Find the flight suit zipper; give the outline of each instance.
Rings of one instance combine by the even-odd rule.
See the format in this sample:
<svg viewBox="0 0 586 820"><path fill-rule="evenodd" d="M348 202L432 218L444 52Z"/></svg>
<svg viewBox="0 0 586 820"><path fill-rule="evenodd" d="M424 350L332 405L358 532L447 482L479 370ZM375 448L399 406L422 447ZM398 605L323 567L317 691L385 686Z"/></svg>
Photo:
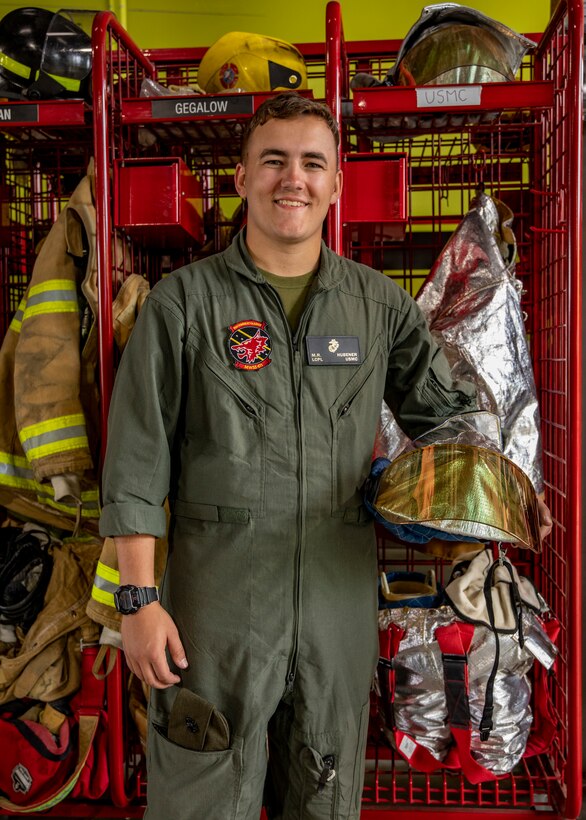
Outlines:
<svg viewBox="0 0 586 820"><path fill-rule="evenodd" d="M287 692L292 692L295 680L299 642L299 635L301 615L300 601L302 584L301 574L302 570L302 556L304 552L304 503L303 458L301 396L301 373L299 349L292 338L294 376L296 392L296 414L295 412L298 447L298 532L296 556L294 602L293 643L287 671L286 682Z"/></svg>
<svg viewBox="0 0 586 820"><path fill-rule="evenodd" d="M292 334L290 325L277 291L269 284L265 284L276 302L287 332L293 365L293 381L296 400L296 410L295 414L297 433L298 451L298 529L294 602L293 642L286 675L286 691L290 693L294 687L299 647L299 634L301 622L301 598L303 567L305 548L304 528L305 524L305 503L304 499L305 485L303 465L304 461L302 405L301 400L301 371L302 367L301 354L299 350L299 339L302 338L311 308L317 297L317 292L311 295L300 318L296 333Z"/></svg>
<svg viewBox="0 0 586 820"><path fill-rule="evenodd" d="M299 645L299 636L301 625L301 600L303 584L303 575L305 551L305 487L303 431L302 398L302 355L299 349L299 340L303 337L310 313L318 293L312 293L301 315L297 329L294 335L290 334L294 358L294 368L297 406L296 413L299 461L298 460L299 478L298 547L296 559L297 570L296 577L293 646L290 658L286 681L288 692L293 690L298 659ZM289 324L287 319L287 328Z"/></svg>

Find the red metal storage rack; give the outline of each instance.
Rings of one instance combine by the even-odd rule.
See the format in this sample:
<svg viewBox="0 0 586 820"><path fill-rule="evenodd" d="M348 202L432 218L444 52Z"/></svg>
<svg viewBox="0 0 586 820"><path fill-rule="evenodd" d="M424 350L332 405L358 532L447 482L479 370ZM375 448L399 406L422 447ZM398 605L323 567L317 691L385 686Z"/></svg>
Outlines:
<svg viewBox="0 0 586 820"><path fill-rule="evenodd" d="M408 207L404 239L392 242L381 224L349 225L342 205L329 216L332 247L382 270L415 295L445 242L466 211L477 186L505 201L513 209L519 256L517 274L524 284L523 302L541 409L546 495L556 523L540 557L517 551L514 560L534 579L562 626L554 694L559 727L550 755L525 760L511 775L490 784L471 786L460 774L426 775L415 772L384 746L369 748L362 817L380 818L406 810L421 817L437 813L469 818L485 812L513 818L533 816L536 809L552 812L554 817L575 818L580 810L582 783L581 746L581 486L581 169L581 76L583 2L561 2L535 52L524 63L518 82L478 86L478 98L470 105L469 87L426 88L378 87L349 91L350 79L358 70L383 78L395 55L392 44L344 43L340 4L332 1L327 6L327 99L342 128L342 159L370 150L375 158L389 152L405 154L409 170ZM379 535L380 568L423 568L430 559L411 549L395 553L382 531ZM379 194L365 186L365 200ZM431 563L441 578L441 561Z"/></svg>
<svg viewBox="0 0 586 820"><path fill-rule="evenodd" d="M47 233L77 183L85 174L88 162L93 152L93 139L91 127L91 113L82 100L64 101L16 102L0 102L0 338L2 338L26 288L34 260L36 246Z"/></svg>
<svg viewBox="0 0 586 820"><path fill-rule="evenodd" d="M92 110L82 99L26 102L0 102L0 339L4 335L24 293L31 275L39 244L47 234L78 183L84 176L94 149ZM101 802L65 800L43 816L116 817L107 796Z"/></svg>
<svg viewBox="0 0 586 820"><path fill-rule="evenodd" d="M382 77L394 61L400 43L391 41L344 42L340 5L331 1L326 8L326 43L300 45L307 62L313 95L328 101L342 129L341 160L354 163L359 154L399 155L406 159L407 183L390 220L402 227L390 235L383 223L349 222L340 204L327 218L330 246L377 267L414 294L464 212L477 185L507 202L514 211L519 253L517 273L525 288L524 302L541 407L547 494L555 525L540 557L517 552L514 561L534 579L563 627L554 691L559 728L551 754L523 762L513 774L488 785L472 786L456 773L427 776L411 770L385 746L369 747L362 817L381 819L406 810L421 817L436 814L471 818L479 814L525 819L544 809L553 818L576 818L581 800L580 492L581 278L580 213L582 0L562 0L536 51L524 62L518 83L482 85L479 102L446 107L430 93L423 109L414 88L364 89L350 94L349 79L358 70ZM140 51L110 12L101 12L94 24L94 85L96 178L100 280L100 346L103 436L104 440L115 358L110 311L115 271L142 273L152 282L196 254L218 250L227 231L238 227L230 173L237 160L242 126L266 95L238 95L223 109L217 97L140 97L141 87L146 79L182 86L194 81L204 49ZM210 215L205 249L187 239L181 247L154 250L115 224L117 192L111 170L117 164L148 158L179 158L202 183L202 210ZM112 816L141 816L145 795L144 760L124 702L126 672L119 662L108 680ZM395 555L382 534L379 538L380 567L417 567L425 561L412 550ZM115 258L110 236L116 230L123 241L119 259ZM441 561L433 564L441 575Z"/></svg>
<svg viewBox="0 0 586 820"><path fill-rule="evenodd" d="M239 159L241 134L246 121L269 95L265 93L241 94L219 97L170 96L141 97L144 80L184 86L196 82L198 66L206 48L153 50L142 53L110 12L97 14L94 25L93 95L95 114L95 134L98 266L102 274L99 285L100 303L99 330L101 395L102 443L104 443L115 362L111 312L115 276L139 272L152 283L202 252L209 253L220 250L228 232L240 226L232 172ZM121 170L131 169L139 158L143 169L150 159L154 167L165 160L179 160L198 180L202 188L202 210L206 230L205 251L200 242L185 235L183 243L164 243L154 249L145 239L143 231L123 228L120 216L120 190L115 186ZM119 662L108 677L110 788L114 811L124 811L129 818L143 814L146 790L144 762L139 741L130 724L124 696L127 673ZM305 93L325 98L325 44L298 44L306 63L311 90ZM114 231L121 237L117 258L110 238ZM151 232L151 238L164 233L165 227L159 223Z"/></svg>

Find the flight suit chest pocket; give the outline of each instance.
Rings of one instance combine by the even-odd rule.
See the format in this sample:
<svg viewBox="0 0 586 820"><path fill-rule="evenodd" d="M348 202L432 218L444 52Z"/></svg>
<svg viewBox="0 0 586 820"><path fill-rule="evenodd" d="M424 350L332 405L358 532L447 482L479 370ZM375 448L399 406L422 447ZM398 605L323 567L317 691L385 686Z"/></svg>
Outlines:
<svg viewBox="0 0 586 820"><path fill-rule="evenodd" d="M251 517L263 517L265 503L267 436L264 404L240 374L234 373L201 340L197 347L190 346L189 339L186 348L188 375L188 389L186 399L184 434L180 449L181 466L177 500L203 505L244 509L249 511Z"/></svg>
<svg viewBox="0 0 586 820"><path fill-rule="evenodd" d="M342 508L349 506L354 507L360 503L359 490L369 472L377 423L380 416L384 383L384 372L385 362L383 354L382 339L380 334L371 347L364 361L340 393L329 411L332 435L331 481L332 485L332 513L336 513Z"/></svg>

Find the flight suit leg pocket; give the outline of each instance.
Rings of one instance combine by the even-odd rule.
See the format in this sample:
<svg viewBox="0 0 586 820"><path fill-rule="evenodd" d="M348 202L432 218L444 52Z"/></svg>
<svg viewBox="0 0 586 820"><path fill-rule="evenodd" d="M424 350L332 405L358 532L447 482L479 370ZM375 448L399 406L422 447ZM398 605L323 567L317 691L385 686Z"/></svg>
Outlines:
<svg viewBox="0 0 586 820"><path fill-rule="evenodd" d="M185 747L171 741L168 736L169 728L152 722L148 735L148 756L147 809L144 820L192 820L193 816L211 820L233 820L237 816L242 774L242 761L243 739L237 736L232 736L229 748L219 751L199 751Z"/></svg>
<svg viewBox="0 0 586 820"><path fill-rule="evenodd" d="M334 820L337 815L338 791L338 779L336 769L337 749L320 752L310 746L306 746L301 749L299 756L300 778L300 804L298 817L302 817L306 820Z"/></svg>
<svg viewBox="0 0 586 820"><path fill-rule="evenodd" d="M230 731L227 719L213 704L190 690L182 687L177 694L169 718L167 737L170 741L184 748L196 751L227 751L230 747Z"/></svg>

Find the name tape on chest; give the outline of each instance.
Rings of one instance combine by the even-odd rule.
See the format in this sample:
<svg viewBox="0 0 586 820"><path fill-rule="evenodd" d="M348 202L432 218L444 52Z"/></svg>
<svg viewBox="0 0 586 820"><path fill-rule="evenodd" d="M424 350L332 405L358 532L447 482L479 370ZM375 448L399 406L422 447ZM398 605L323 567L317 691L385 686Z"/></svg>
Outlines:
<svg viewBox="0 0 586 820"><path fill-rule="evenodd" d="M362 361L358 336L307 336L306 343L308 364L316 366L323 365L359 365Z"/></svg>

